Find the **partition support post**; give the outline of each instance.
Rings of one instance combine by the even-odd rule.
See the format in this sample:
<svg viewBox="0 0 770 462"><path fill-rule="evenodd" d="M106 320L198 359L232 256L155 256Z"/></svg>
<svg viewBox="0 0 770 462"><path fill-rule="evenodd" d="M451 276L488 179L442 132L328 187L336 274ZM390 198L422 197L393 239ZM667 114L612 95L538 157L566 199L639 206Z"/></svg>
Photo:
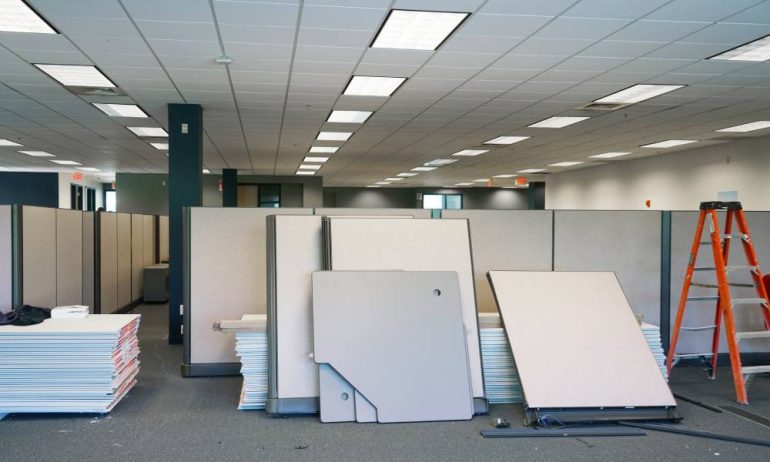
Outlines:
<svg viewBox="0 0 770 462"><path fill-rule="evenodd" d="M660 330L663 349L667 355L670 342L670 337L671 321L670 317L671 297L671 245L672 215L672 211L661 211L661 251L660 296Z"/></svg>
<svg viewBox="0 0 770 462"><path fill-rule="evenodd" d="M237 169L223 169L222 173L223 201L223 207L237 207L237 190L238 186Z"/></svg>
<svg viewBox="0 0 770 462"><path fill-rule="evenodd" d="M183 235L183 208L202 205L202 146L203 142L202 109L198 104L168 104L169 160L169 182L168 186L169 196L169 343L174 344L182 343L183 280L184 276L183 267L184 256Z"/></svg>

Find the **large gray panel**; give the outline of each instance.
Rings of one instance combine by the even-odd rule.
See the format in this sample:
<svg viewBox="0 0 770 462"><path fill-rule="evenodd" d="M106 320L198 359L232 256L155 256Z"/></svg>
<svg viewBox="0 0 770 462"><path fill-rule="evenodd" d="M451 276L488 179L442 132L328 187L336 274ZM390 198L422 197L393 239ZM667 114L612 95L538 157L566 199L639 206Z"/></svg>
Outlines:
<svg viewBox="0 0 770 462"><path fill-rule="evenodd" d="M22 232L23 290L23 303L43 307L56 307L56 209L48 208L24 206L22 210L22 220L23 228Z"/></svg>
<svg viewBox="0 0 770 462"><path fill-rule="evenodd" d="M474 412L473 397L459 281L456 272L352 271L324 271L313 273L313 311L314 357L317 364L328 364L363 397L355 402L368 401L375 408L362 417L356 407L356 416L359 421L371 421L374 413L378 422L403 422L471 419ZM327 422L328 411L351 406L352 395L332 392L340 387L321 382L321 420ZM336 420L340 420L340 413L332 412Z"/></svg>
<svg viewBox="0 0 770 462"><path fill-rule="evenodd" d="M158 236L159 260L160 262L167 261L169 257L169 220L167 216L160 216L159 219Z"/></svg>
<svg viewBox="0 0 770 462"><path fill-rule="evenodd" d="M131 216L131 301L141 299L143 291L143 271L145 266L144 261L144 236L143 215L133 214Z"/></svg>
<svg viewBox="0 0 770 462"><path fill-rule="evenodd" d="M634 312L644 315L645 322L659 324L660 310L661 212L656 211L554 211L554 271L611 271L616 273Z"/></svg>
<svg viewBox="0 0 770 462"><path fill-rule="evenodd" d="M95 267L94 254L94 212L83 212L82 217L82 236L83 238L82 243L83 257L82 261L83 269L82 277L83 283L83 292L82 303L90 307L93 314L94 298L94 271Z"/></svg>
<svg viewBox="0 0 770 462"><path fill-rule="evenodd" d="M100 263L99 267L100 271L100 296L101 314L107 314L115 313L119 309L118 300L118 249L117 226L117 214L101 212L97 214L100 221L100 232L99 236L100 248Z"/></svg>
<svg viewBox="0 0 770 462"><path fill-rule="evenodd" d="M0 205L0 311L5 312L9 311L12 306L12 297L13 293L12 280L12 209L10 205Z"/></svg>
<svg viewBox="0 0 770 462"><path fill-rule="evenodd" d="M56 264L57 268L56 279L56 286L57 290L56 305L64 305L83 304L82 294L83 286L83 242L82 233L83 223L81 211L76 210L56 209Z"/></svg>
<svg viewBox="0 0 770 462"><path fill-rule="evenodd" d="M671 325L673 329L687 265L698 219L699 212L672 212L671 273ZM766 273L770 270L770 212L746 212L746 217L762 270ZM697 353L710 351L712 331L681 331L676 352L683 353ZM715 302L696 302L688 304L682 326L705 326L714 324ZM737 332L763 330L763 322L759 306L750 305L740 305L734 310ZM740 342L741 352L770 352L770 339L753 339ZM736 241L731 245L729 262L736 265L746 265L746 259L740 243ZM696 266L713 266L713 258L710 246L700 246ZM753 288L730 287L732 297L754 298L757 294ZM697 282L716 283L715 273L698 271L692 281ZM730 282L750 283L751 279L748 273L736 272L729 273ZM690 296L715 295L716 289L691 287ZM720 341L720 352L728 352L723 332ZM724 213L718 214L720 228L724 230ZM707 240L708 227L706 227L703 241Z"/></svg>
<svg viewBox="0 0 770 462"><path fill-rule="evenodd" d="M314 214L325 216L379 216L402 217L427 218L431 218L431 211L424 209L385 208L316 208Z"/></svg>
<svg viewBox="0 0 770 462"><path fill-rule="evenodd" d="M143 237L143 265L146 267L155 264L155 236L154 223L155 217L151 215L142 215L143 231L142 229Z"/></svg>
<svg viewBox="0 0 770 462"><path fill-rule="evenodd" d="M117 213L117 275L118 279L117 283L118 309L128 305L132 302L131 289L131 215L126 213Z"/></svg>
<svg viewBox="0 0 770 462"><path fill-rule="evenodd" d="M189 342L191 363L233 363L239 361L235 354L233 337L212 331L212 323L225 319L240 319L243 314L266 314L266 216L276 214L311 215L313 209L221 208L191 208L190 213L190 303L186 310L185 322L190 326Z"/></svg>
<svg viewBox="0 0 770 462"><path fill-rule="evenodd" d="M442 218L464 218L469 220L478 311L483 312L497 312L497 307L486 274L489 270L521 270L550 271L552 265L553 211L509 210L443 210Z"/></svg>

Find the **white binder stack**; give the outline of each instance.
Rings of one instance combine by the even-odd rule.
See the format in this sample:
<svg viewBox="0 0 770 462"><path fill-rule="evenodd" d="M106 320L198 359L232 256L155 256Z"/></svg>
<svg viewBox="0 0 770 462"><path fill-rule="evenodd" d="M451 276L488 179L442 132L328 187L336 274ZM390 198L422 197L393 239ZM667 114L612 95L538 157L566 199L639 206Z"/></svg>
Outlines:
<svg viewBox="0 0 770 462"><path fill-rule="evenodd" d="M245 410L260 410L265 408L265 403L267 398L268 350L267 334L264 328L267 316L256 314L242 316L242 321L256 321L262 323L262 330L257 329L249 331L236 331L235 335L236 343L236 353L240 358L242 363L241 372L243 379L243 384L238 409Z"/></svg>

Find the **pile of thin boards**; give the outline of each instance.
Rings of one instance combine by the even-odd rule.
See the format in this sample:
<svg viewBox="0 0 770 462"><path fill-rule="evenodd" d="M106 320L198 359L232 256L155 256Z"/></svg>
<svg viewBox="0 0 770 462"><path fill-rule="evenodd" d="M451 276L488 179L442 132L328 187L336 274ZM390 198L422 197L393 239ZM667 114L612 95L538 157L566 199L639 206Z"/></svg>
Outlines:
<svg viewBox="0 0 770 462"><path fill-rule="evenodd" d="M438 220L401 218L293 216L268 217L268 336L269 348L267 413L280 415L324 413L320 403L325 402L319 381L318 355L316 340L322 340L314 329L314 322L320 319L314 313L316 302L312 274L323 270L360 272L361 277L380 278L383 284L395 284L392 273L415 272L453 272L458 295L457 307L460 311L460 340L466 353L452 359L456 362L465 362L472 401L471 412L486 412L481 365L468 225L466 220ZM386 350L398 348L401 337L432 334L417 322L423 316L416 311L432 308L418 300L402 300L397 308L386 308L386 300L369 299L363 304L374 310L367 319L394 326L391 320L403 315L401 307L412 307L412 322L398 325L398 332L391 334ZM389 418L400 419L405 417L388 417L390 410L377 409L378 404L354 383L349 383L355 391L347 394L350 404L356 405L355 389L359 391L359 408L367 401L367 414L347 416L351 420L369 421L376 412L379 421ZM363 367L370 367L383 358L365 357L361 345L347 345L346 350L352 354L359 351L355 361ZM365 326L354 326L351 319L337 319L338 326L348 329L351 336ZM450 297L433 295L434 288L425 280L431 296L452 307ZM443 415L424 415L417 417L413 414L407 418L414 420L443 420ZM393 297L402 296L399 286L389 286ZM417 378L407 374L400 379L417 383ZM435 363L424 366L429 368L440 367ZM328 316L342 316L342 313L329 313ZM393 370L394 377L403 373ZM387 303L396 303L391 297Z"/></svg>
<svg viewBox="0 0 770 462"><path fill-rule="evenodd" d="M521 383L529 422L538 424L624 420L676 420L676 403L647 344L615 274L610 272L568 272L490 271L488 275L511 348Z"/></svg>
<svg viewBox="0 0 770 462"><path fill-rule="evenodd" d="M235 332L236 352L241 361L241 373L243 377L243 382L238 409L243 410L264 409L267 396L267 355L268 346L266 328L266 315L256 314L247 314L242 316L243 323L234 323L233 328ZM238 328L239 324L247 324L249 328L245 329ZM221 326L221 330L230 330Z"/></svg>
<svg viewBox="0 0 770 462"><path fill-rule="evenodd" d="M107 413L122 399L135 384L139 368L139 348L137 336L140 316L129 314L113 314L109 315L91 315L81 319L47 319L39 324L27 326L0 326L0 414L11 413Z"/></svg>

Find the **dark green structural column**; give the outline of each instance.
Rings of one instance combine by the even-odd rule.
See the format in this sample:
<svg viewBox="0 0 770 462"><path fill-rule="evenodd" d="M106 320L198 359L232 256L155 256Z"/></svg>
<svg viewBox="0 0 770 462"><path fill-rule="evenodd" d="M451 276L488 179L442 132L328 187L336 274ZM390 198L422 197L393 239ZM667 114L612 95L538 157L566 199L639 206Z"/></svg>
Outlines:
<svg viewBox="0 0 770 462"><path fill-rule="evenodd" d="M183 207L202 206L202 110L199 104L168 104L169 137L169 318L169 343L175 344L182 343L183 337L182 331L183 317L181 313L181 307L183 303L183 272L184 252Z"/></svg>
<svg viewBox="0 0 770 462"><path fill-rule="evenodd" d="M238 186L237 169L223 169L223 173L222 177L223 183L223 207L237 207L237 190Z"/></svg>

